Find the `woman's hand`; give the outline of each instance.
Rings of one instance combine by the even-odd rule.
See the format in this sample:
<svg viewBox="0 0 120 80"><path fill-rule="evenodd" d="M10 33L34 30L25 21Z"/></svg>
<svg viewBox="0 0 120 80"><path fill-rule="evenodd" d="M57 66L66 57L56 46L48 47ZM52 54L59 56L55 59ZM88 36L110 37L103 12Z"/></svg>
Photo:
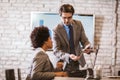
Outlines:
<svg viewBox="0 0 120 80"><path fill-rule="evenodd" d="M60 77L68 77L68 76L67 72L55 72L55 76Z"/></svg>

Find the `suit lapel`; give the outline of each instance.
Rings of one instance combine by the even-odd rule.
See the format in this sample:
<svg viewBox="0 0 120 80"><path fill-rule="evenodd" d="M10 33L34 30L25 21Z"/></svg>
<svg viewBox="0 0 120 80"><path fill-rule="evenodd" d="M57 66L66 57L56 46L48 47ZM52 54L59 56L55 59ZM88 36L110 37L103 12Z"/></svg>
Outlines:
<svg viewBox="0 0 120 80"><path fill-rule="evenodd" d="M73 31L74 43L75 45L76 38L76 34L77 36L76 32L77 28L75 24L72 24L73 30Z"/></svg>
<svg viewBox="0 0 120 80"><path fill-rule="evenodd" d="M61 33L60 33L63 37L63 38L69 46L69 40L66 32L63 26L63 24L61 24L61 28L60 29ZM77 36L76 37L77 33L76 35L77 26L73 23L75 22L72 22L73 30L74 43L75 45L76 38Z"/></svg>
<svg viewBox="0 0 120 80"><path fill-rule="evenodd" d="M49 65L49 68L47 68L51 71L55 70L54 69L54 68L50 60L48 55L47 54L43 52L43 53L40 54L47 56L47 61L49 61L45 64Z"/></svg>
<svg viewBox="0 0 120 80"><path fill-rule="evenodd" d="M63 37L63 41L64 39L69 46L69 44L68 40L69 42L67 34L62 24L60 29L61 33L60 33Z"/></svg>

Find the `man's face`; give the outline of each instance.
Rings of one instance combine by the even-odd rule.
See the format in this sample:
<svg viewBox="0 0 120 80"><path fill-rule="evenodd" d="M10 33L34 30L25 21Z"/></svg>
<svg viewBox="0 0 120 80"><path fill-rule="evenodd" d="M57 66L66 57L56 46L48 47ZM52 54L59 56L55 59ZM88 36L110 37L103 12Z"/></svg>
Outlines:
<svg viewBox="0 0 120 80"><path fill-rule="evenodd" d="M61 18L62 22L66 25L70 25L72 20L72 15L73 17L72 13L68 13L62 12Z"/></svg>

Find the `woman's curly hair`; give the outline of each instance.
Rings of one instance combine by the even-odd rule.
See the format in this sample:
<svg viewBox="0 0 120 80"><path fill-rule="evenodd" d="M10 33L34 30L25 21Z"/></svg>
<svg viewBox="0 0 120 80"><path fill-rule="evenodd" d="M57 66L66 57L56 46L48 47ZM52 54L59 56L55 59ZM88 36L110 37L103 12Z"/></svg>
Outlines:
<svg viewBox="0 0 120 80"><path fill-rule="evenodd" d="M41 25L43 26L35 27L30 36L31 41L33 49L34 48L42 47L45 42L46 41L47 41L50 35L49 33L49 29L45 26Z"/></svg>

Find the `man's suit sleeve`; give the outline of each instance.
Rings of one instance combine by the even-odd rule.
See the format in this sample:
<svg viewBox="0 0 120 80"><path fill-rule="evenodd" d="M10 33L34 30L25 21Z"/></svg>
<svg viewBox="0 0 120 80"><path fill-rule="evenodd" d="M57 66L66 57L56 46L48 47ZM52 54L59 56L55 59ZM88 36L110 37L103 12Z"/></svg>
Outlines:
<svg viewBox="0 0 120 80"><path fill-rule="evenodd" d="M69 53L65 53L61 48L60 37L58 36L60 36L54 28L53 33L53 51L56 57L63 60L68 63L69 63L69 56L70 54Z"/></svg>

